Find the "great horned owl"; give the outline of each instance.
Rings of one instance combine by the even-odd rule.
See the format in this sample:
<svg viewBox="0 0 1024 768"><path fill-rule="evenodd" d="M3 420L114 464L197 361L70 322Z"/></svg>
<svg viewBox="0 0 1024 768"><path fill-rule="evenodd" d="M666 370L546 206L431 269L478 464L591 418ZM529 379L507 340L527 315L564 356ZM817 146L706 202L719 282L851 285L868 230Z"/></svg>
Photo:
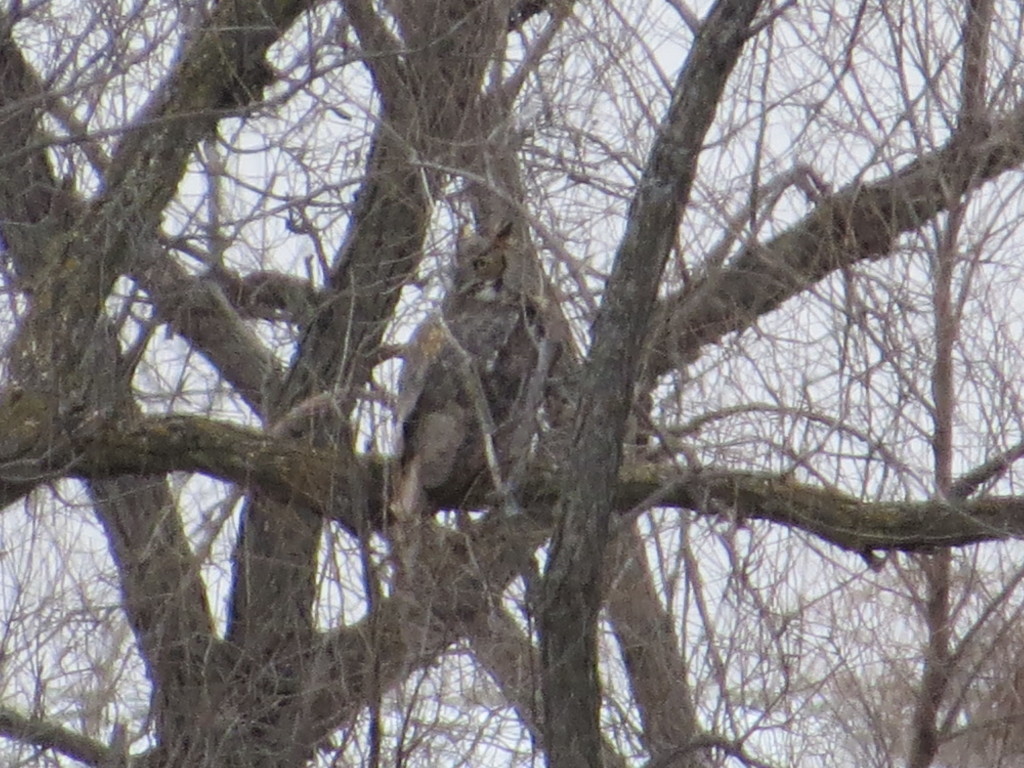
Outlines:
<svg viewBox="0 0 1024 768"><path fill-rule="evenodd" d="M423 322L410 342L400 382L397 415L402 441L397 505L405 514L419 514L426 507L458 502L477 482L493 479L494 462L487 463L484 432L490 433L499 472L507 472L517 457L509 455L510 449L525 450L520 439L524 424L531 435L540 403L526 395L551 362L545 328L534 301L510 288L504 276L513 244L510 225L491 236L472 235L462 238L457 248L453 283L439 314Z"/></svg>

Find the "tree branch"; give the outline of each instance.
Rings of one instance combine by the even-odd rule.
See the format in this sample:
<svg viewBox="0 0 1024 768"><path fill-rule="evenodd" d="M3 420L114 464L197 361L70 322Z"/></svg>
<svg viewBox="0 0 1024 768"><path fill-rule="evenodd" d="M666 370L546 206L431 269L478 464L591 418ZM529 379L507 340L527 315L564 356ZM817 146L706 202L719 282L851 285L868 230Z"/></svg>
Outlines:
<svg viewBox="0 0 1024 768"><path fill-rule="evenodd" d="M225 297L220 288L210 279L191 275L164 252L156 253L159 247L153 243L151 253L140 255L138 268L131 270L131 275L150 296L158 317L205 355L255 413L264 415L264 395L279 386L283 372L272 355Z"/></svg>
<svg viewBox="0 0 1024 768"><path fill-rule="evenodd" d="M705 469L681 474L674 466L640 462L623 467L611 495L612 507L623 515L656 497L658 506L686 509L702 514L762 520L804 531L851 552L898 550L909 551L1007 539L1024 535L1024 497L988 497L955 503L937 501L865 502L846 494L763 473ZM302 503L356 532L360 529L342 513L351 494L362 491L373 503L368 512L378 524L382 518L382 480L393 470L388 459L369 457L345 470L343 451L310 447L303 441L278 437L230 424L192 416L149 417L132 426L111 424L74 437L72 454L55 458L71 467L66 474L90 480L127 474L150 475L176 471L195 472L253 488L282 503ZM522 495L536 517L558 501L562 473L556 468L534 466L524 480ZM474 509L487 505L489 499L482 494L446 499L442 490L438 493L446 507ZM352 489L353 474L367 484L367 491Z"/></svg>
<svg viewBox="0 0 1024 768"><path fill-rule="evenodd" d="M657 135L628 214L626 232L617 254L592 331L593 343L582 376L566 490L559 504L559 519L550 550L539 617L544 697L548 710L545 735L552 768L588 767L600 765L601 739L599 716L600 698L597 670L596 623L602 600L600 586L615 483L621 459L626 418L631 407L640 358L664 267L695 177L698 158L728 78L741 53L761 0L718 0L705 20L673 89L668 113Z"/></svg>
<svg viewBox="0 0 1024 768"><path fill-rule="evenodd" d="M41 719L27 717L10 708L4 707L0 709L0 735L7 738L44 750L52 750L77 761L96 768L101 768L109 762L110 750L101 743L58 725Z"/></svg>
<svg viewBox="0 0 1024 768"><path fill-rule="evenodd" d="M608 618L620 647L629 682L641 721L643 743L653 761L681 745L690 743L700 735L696 710L688 682L686 660L679 650L680 644L673 627L671 615L659 598L645 553L646 545L633 524L624 527L609 551L609 572L606 582L606 607ZM677 768L698 768L703 765L698 755L680 756Z"/></svg>
<svg viewBox="0 0 1024 768"><path fill-rule="evenodd" d="M0 14L0 151L0 217L5 255L12 259L19 281L29 281L39 265L37 256L45 243L62 222L67 195L55 177L43 149L19 156L25 147L38 146L38 119L46 102L43 88L12 37L11 20Z"/></svg>
<svg viewBox="0 0 1024 768"><path fill-rule="evenodd" d="M406 48L401 41L391 33L369 0L342 0L346 15L357 35L364 53L364 61L373 79L377 92L390 108L394 108L406 90L406 76L405 69L399 55Z"/></svg>
<svg viewBox="0 0 1024 768"><path fill-rule="evenodd" d="M756 320L839 269L850 267L863 260L883 258L891 252L900 234L917 229L973 189L1024 163L1024 103L985 132L975 123L954 133L944 147L920 157L886 178L867 184L858 181L820 203L808 216L768 243L749 247L729 265L704 276L679 293L661 301L654 326L647 375L648 381L695 360L701 348L717 341L730 332L748 329Z"/></svg>
<svg viewBox="0 0 1024 768"><path fill-rule="evenodd" d="M84 202L62 188L47 163L44 138L37 124L38 111L47 101L39 83L9 36L0 39L0 102L9 106L9 116L0 121L0 211L4 239L10 247L20 280L29 286L37 276L48 241L60 227L85 218L89 210ZM147 244L143 233L139 233L128 259L141 265L133 275L151 296L161 316L206 354L254 410L260 411L263 387L275 381L273 357L209 284L188 274L162 252L155 254L156 244ZM3 161L17 150L22 152L17 162ZM110 165L106 162L96 170L107 174ZM25 156L24 147L38 147Z"/></svg>
<svg viewBox="0 0 1024 768"><path fill-rule="evenodd" d="M949 492L950 499L965 499L972 495L983 485L992 481L1006 472L1012 464L1024 457L1024 441L1020 441L1015 445L970 470L952 483Z"/></svg>
<svg viewBox="0 0 1024 768"><path fill-rule="evenodd" d="M377 606L378 614L324 636L317 649L308 690L316 691L313 709L323 736L354 718L366 705L372 689L369 678L373 668L371 654L378 654L377 687L386 689L402 680L412 669L434 663L438 655L455 640L473 634L473 627L490 609L495 595L500 595L523 568L525 562L547 538L549 528L524 514L511 518L494 514L457 532L428 522L418 555L417 583L405 579L398 591ZM372 649L365 640L373 635L382 639L381 644Z"/></svg>
<svg viewBox="0 0 1024 768"><path fill-rule="evenodd" d="M492 606L489 612L480 612L468 626L468 636L476 660L498 685L506 702L514 708L520 720L534 741L535 747L543 748L542 704L539 687L539 660L535 646L509 613L500 607ZM626 768L627 763L609 739L605 737L602 755L605 768Z"/></svg>
<svg viewBox="0 0 1024 768"><path fill-rule="evenodd" d="M104 192L87 207L72 225L54 234L34 257L43 265L33 288L33 301L17 339L11 346L12 370L15 380L66 392L82 387L77 367L113 282L129 268L139 243L154 239L163 210L174 194L197 141L213 132L225 109L251 102L274 77L264 59L267 49L309 5L309 0L292 0L273 3L220 3L203 28L193 35L177 69L141 113L134 128L127 132L112 158L105 180Z"/></svg>

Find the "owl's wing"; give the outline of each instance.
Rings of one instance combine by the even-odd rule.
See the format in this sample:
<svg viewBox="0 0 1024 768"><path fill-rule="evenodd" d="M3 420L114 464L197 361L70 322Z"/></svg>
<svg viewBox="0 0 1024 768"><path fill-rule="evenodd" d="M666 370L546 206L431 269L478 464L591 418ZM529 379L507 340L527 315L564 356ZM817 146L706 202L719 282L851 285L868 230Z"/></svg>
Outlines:
<svg viewBox="0 0 1024 768"><path fill-rule="evenodd" d="M404 434L404 429L417 409L432 365L437 361L441 354L445 341L445 335L439 318L435 316L428 319L417 328L406 349L405 360L399 379L395 418L398 425L400 435Z"/></svg>
<svg viewBox="0 0 1024 768"><path fill-rule="evenodd" d="M399 519L417 520L427 508L426 492L442 485L451 476L467 434L467 411L457 401L459 392L452 385L451 373L446 360L450 334L439 315L427 320L417 329L408 345L399 384L395 415L399 428L399 442L400 472L397 478L395 512Z"/></svg>

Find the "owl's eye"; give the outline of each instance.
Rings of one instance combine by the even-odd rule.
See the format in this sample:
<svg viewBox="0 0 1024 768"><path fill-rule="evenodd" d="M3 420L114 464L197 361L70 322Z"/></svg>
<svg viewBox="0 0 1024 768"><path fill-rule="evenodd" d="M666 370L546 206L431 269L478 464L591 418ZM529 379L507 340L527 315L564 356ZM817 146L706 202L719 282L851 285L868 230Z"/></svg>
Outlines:
<svg viewBox="0 0 1024 768"><path fill-rule="evenodd" d="M475 270L480 270L484 269L487 265L487 259L482 256L475 258L472 263Z"/></svg>

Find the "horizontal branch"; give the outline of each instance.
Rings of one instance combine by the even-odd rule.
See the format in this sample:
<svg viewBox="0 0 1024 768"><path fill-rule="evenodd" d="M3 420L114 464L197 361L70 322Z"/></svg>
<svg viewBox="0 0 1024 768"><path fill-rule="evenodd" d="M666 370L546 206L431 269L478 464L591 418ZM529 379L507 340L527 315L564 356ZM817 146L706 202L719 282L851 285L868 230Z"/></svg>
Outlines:
<svg viewBox="0 0 1024 768"><path fill-rule="evenodd" d="M843 549L861 553L877 550L904 550L963 545L1024 535L1024 497L990 497L959 502L865 502L843 493L761 473L706 470L681 474L673 467L657 464L632 464L622 470L615 494L615 508L621 513L647 506L684 508L698 512L764 520L808 532ZM127 474L151 474L175 471L196 472L250 487L284 503L301 503L355 531L360 522L339 516L339 510L351 509L352 498L368 499L370 518L379 521L382 517L382 484L390 469L389 460L374 456L352 467L342 452L311 448L302 442L273 436L242 427L196 416L150 417L133 426L106 425L73 439L74 456L69 458L70 474L91 479ZM531 509L550 509L558 497L557 473L535 466L523 487L523 498ZM486 506L489 500L481 496L464 500L465 506Z"/></svg>
<svg viewBox="0 0 1024 768"><path fill-rule="evenodd" d="M366 486L362 466L353 466L343 452L311 447L304 441L287 439L231 424L197 417L174 416L149 418L135 425L105 424L74 438L73 457L69 458L72 474L83 479L96 479L126 474L147 475L179 471L200 473L256 490L275 500L287 504L302 504L344 524L352 531L362 528L360 521L339 516L361 507L353 502ZM371 465L379 482L384 478L380 463Z"/></svg>
<svg viewBox="0 0 1024 768"><path fill-rule="evenodd" d="M37 749L52 750L86 765L99 767L110 763L110 750L101 743L48 721L24 716L11 708L0 708L0 737L5 737Z"/></svg>
<svg viewBox="0 0 1024 768"><path fill-rule="evenodd" d="M990 497L958 502L929 501L865 502L837 491L800 483L774 475L750 472L702 471L680 475L672 467L632 466L621 473L616 500L620 510L644 504L646 499L657 498L656 506L685 508L704 514L724 514L743 519L759 519L808 532L842 549L859 553L890 550L911 551L941 547L962 546L985 541L1002 540L1024 535L1024 497Z"/></svg>

